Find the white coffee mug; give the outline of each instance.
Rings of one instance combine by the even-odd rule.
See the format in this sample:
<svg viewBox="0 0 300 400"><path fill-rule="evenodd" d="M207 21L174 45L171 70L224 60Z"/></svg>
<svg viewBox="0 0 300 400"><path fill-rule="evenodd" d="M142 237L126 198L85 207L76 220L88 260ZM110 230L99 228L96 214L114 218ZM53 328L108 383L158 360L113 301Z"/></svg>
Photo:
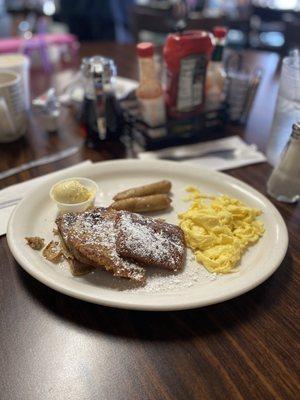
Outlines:
<svg viewBox="0 0 300 400"><path fill-rule="evenodd" d="M0 143L11 142L21 137L25 133L27 126L27 116L25 108L23 84L22 83L21 76L11 71L0 71Z"/></svg>
<svg viewBox="0 0 300 400"><path fill-rule="evenodd" d="M24 95L25 109L28 110L30 109L30 95L29 84L29 80L30 58L25 55L18 53L11 53L9 54L4 54L0 55L0 71L7 70L20 74L23 87Z"/></svg>

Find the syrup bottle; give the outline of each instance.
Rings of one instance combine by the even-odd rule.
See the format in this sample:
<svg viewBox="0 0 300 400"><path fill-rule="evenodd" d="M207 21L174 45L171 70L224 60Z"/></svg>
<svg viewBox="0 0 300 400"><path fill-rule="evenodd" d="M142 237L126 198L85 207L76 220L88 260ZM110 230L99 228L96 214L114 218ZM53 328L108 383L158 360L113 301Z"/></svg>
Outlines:
<svg viewBox="0 0 300 400"><path fill-rule="evenodd" d="M121 109L115 96L113 88L113 79L116 74L116 67L112 59L96 56L89 58L84 58L81 65L81 69L84 79L84 98L81 116L81 126L85 136L87 146L95 149L100 148L103 142L118 139L123 131L124 122Z"/></svg>

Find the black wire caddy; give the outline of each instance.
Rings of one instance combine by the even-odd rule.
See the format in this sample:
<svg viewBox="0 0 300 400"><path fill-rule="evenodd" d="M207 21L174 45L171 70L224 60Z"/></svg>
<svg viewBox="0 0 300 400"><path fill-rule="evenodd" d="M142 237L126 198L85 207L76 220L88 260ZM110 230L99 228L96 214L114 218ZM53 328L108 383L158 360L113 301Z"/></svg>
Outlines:
<svg viewBox="0 0 300 400"><path fill-rule="evenodd" d="M138 102L133 93L128 98L120 102L124 117L125 124L124 127L124 133L129 136L136 146L145 151L156 150L168 147L188 144L220 138L225 136L226 128L228 120L227 104L223 104L218 110L207 111L195 116L178 120L172 119L168 119L166 124L154 127L151 127L144 122L140 115Z"/></svg>
<svg viewBox="0 0 300 400"><path fill-rule="evenodd" d="M217 109L212 109L205 111L205 102L204 105L204 111L193 117L189 117L181 119L168 119L165 125L155 127L151 127L142 120L138 101L134 92L132 92L124 99L120 103L123 112L125 123L125 132L138 147L145 151L157 150L162 148L218 139L226 136L227 128L228 124L235 124L244 125L246 122L252 107L259 86L263 75L263 69L258 67L251 71L243 67L244 63L243 56L237 53L233 53L227 59L225 68L226 72L222 96L223 100Z"/></svg>

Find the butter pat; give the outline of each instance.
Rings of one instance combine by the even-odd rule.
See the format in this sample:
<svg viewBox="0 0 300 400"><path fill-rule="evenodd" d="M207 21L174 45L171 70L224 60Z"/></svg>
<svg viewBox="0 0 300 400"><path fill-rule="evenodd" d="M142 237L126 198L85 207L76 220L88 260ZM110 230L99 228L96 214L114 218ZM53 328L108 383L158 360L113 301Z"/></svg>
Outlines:
<svg viewBox="0 0 300 400"><path fill-rule="evenodd" d="M86 187L76 180L68 180L70 181L61 182L54 186L53 191L53 196L55 200L61 203L70 204L74 204L84 202L86 201L93 195Z"/></svg>

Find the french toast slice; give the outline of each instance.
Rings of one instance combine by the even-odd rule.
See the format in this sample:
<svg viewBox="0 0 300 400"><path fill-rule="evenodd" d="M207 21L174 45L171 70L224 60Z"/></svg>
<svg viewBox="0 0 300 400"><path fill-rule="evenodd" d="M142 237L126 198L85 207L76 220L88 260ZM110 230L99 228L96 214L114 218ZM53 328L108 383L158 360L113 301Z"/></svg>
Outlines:
<svg viewBox="0 0 300 400"><path fill-rule="evenodd" d="M123 258L117 253L116 246L115 220L118 213L114 210L103 208L97 208L81 213L67 213L60 216L55 220L60 234L69 252L80 262L95 267L102 267L111 272L115 276L127 278L142 283L145 281L145 270L134 262Z"/></svg>
<svg viewBox="0 0 300 400"><path fill-rule="evenodd" d="M134 261L143 266L154 266L175 271L182 270L185 261L186 249L184 235L180 227L167 223L161 220L157 220L137 214L124 211L119 211L116 217L115 223L116 235L116 246L118 254L121 256Z"/></svg>
<svg viewBox="0 0 300 400"><path fill-rule="evenodd" d="M73 249L73 253L71 253L64 239L64 236L66 240L67 235L67 231L65 231L66 228L63 223L61 227L62 232L58 231L57 235L58 234L63 255L69 264L71 271L72 275L77 276L79 276L87 274L93 271L96 267L89 264L89 260L88 260ZM72 254L76 254L77 258ZM78 260L81 259L81 261Z"/></svg>

